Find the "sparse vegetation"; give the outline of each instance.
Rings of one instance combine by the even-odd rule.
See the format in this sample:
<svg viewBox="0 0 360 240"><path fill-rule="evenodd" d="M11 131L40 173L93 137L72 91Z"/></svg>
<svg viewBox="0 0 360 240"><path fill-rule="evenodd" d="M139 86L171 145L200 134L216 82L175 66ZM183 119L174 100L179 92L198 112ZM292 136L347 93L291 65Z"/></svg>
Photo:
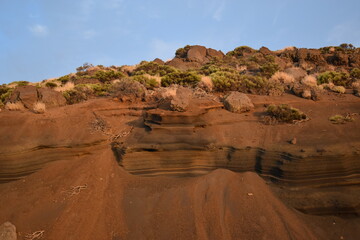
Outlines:
<svg viewBox="0 0 360 240"><path fill-rule="evenodd" d="M246 46L241 46L236 48L232 51L230 51L226 54L229 56L233 56L238 57L244 56L244 52L245 54L248 53L248 54L255 53L256 51L256 50L250 47Z"/></svg>
<svg viewBox="0 0 360 240"><path fill-rule="evenodd" d="M195 73L191 72L172 72L174 73L170 73L163 77L161 81L161 85L164 87L170 86L171 84L175 84L183 86L189 86L194 87L201 80L200 76Z"/></svg>
<svg viewBox="0 0 360 240"><path fill-rule="evenodd" d="M36 113L40 114L45 112L46 108L45 104L42 102L36 102L33 107L33 111Z"/></svg>
<svg viewBox="0 0 360 240"><path fill-rule="evenodd" d="M178 71L174 68L166 65L162 65L155 62L148 62L144 61L137 67L136 67L132 73L132 75L141 75L148 74L154 76L158 75L159 76L161 77L171 73L177 72Z"/></svg>
<svg viewBox="0 0 360 240"><path fill-rule="evenodd" d="M280 68L279 67L276 63L272 62L268 62L260 66L260 70L262 75L268 78L269 78L273 75L278 71L279 71Z"/></svg>
<svg viewBox="0 0 360 240"><path fill-rule="evenodd" d="M332 89L332 91L339 93L344 94L346 90L343 86L334 86Z"/></svg>
<svg viewBox="0 0 360 240"><path fill-rule="evenodd" d="M187 44L184 48L180 48L176 50L175 55L176 57L181 58L185 58L187 57L187 53L190 48L189 44L188 46Z"/></svg>
<svg viewBox="0 0 360 240"><path fill-rule="evenodd" d="M142 75L135 75L133 78L134 80L139 82L144 85L147 89L153 89L160 86L161 80L161 78L160 77L158 81L156 78L149 75L150 76Z"/></svg>
<svg viewBox="0 0 360 240"><path fill-rule="evenodd" d="M58 86L55 82L46 82L45 86L50 88L54 88Z"/></svg>
<svg viewBox="0 0 360 240"><path fill-rule="evenodd" d="M354 121L353 117L349 114L348 114L345 116L337 114L338 115L336 115L329 117L329 121L331 121L331 123L336 124L345 124L346 122L350 122Z"/></svg>
<svg viewBox="0 0 360 240"><path fill-rule="evenodd" d="M89 68L94 67L93 65L88 63L84 63L83 65L77 68L76 69L77 72L84 72L88 70Z"/></svg>
<svg viewBox="0 0 360 240"><path fill-rule="evenodd" d="M290 105L285 104L282 104L278 105L270 105L268 106L266 111L270 117L270 118L279 122L289 123L293 123L306 120L307 116L302 112L298 109L288 106Z"/></svg>
<svg viewBox="0 0 360 240"><path fill-rule="evenodd" d="M137 99L141 99L142 100L145 98L146 94L146 88L140 83L130 78L125 78L114 84L113 85L110 90L113 96L118 98L122 101L133 101Z"/></svg>
<svg viewBox="0 0 360 240"><path fill-rule="evenodd" d="M24 110L25 108L22 102L18 101L14 103L10 102L7 102L5 105L5 109L12 111L17 111Z"/></svg>
<svg viewBox="0 0 360 240"><path fill-rule="evenodd" d="M6 84L4 84L0 86L0 104L3 105L4 105L6 101L11 95L14 89L13 88L9 88Z"/></svg>
<svg viewBox="0 0 360 240"><path fill-rule="evenodd" d="M92 77L99 80L99 81L104 82L102 83L108 82L115 79L120 79L126 76L121 72L119 71L109 70L99 70L98 72L97 70L93 76L90 76L90 78Z"/></svg>
<svg viewBox="0 0 360 240"><path fill-rule="evenodd" d="M359 79L360 81L360 69L358 68L353 68L350 73L350 76L355 79Z"/></svg>
<svg viewBox="0 0 360 240"><path fill-rule="evenodd" d="M317 78L318 84L331 83L332 83L338 86L343 86L345 87L350 85L351 84L351 80L349 75L348 73L331 71L326 71L328 72L321 73Z"/></svg>
<svg viewBox="0 0 360 240"><path fill-rule="evenodd" d="M22 86L26 86L30 83L27 81L15 81L9 84L10 85Z"/></svg>

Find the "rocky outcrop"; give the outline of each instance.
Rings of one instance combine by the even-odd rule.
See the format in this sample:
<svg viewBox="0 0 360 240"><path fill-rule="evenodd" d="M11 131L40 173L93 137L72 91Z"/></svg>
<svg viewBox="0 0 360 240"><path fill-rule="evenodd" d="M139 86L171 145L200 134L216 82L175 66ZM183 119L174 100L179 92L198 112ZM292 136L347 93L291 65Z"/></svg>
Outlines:
<svg viewBox="0 0 360 240"><path fill-rule="evenodd" d="M249 111L253 109L254 107L253 103L251 101L247 95L243 93L237 92L232 92L227 96L225 97L224 101L224 105L227 110L231 112L237 113L241 113Z"/></svg>
<svg viewBox="0 0 360 240"><path fill-rule="evenodd" d="M63 95L62 93L58 92L48 88L41 88L39 89L38 90L38 101L40 101L44 103L46 107L46 108L50 108L64 106L66 105L66 100Z"/></svg>
<svg viewBox="0 0 360 240"><path fill-rule="evenodd" d="M33 105L37 102L38 98L38 94L37 89L35 86L31 86L30 85L26 86L22 86L16 87L9 100L9 101L15 103L13 102L21 101L26 108L31 109L32 109Z"/></svg>
<svg viewBox="0 0 360 240"><path fill-rule="evenodd" d="M170 109L174 111L176 111L183 112L187 110L192 97L192 90L188 88L180 87L176 89L176 93L172 98L170 102Z"/></svg>

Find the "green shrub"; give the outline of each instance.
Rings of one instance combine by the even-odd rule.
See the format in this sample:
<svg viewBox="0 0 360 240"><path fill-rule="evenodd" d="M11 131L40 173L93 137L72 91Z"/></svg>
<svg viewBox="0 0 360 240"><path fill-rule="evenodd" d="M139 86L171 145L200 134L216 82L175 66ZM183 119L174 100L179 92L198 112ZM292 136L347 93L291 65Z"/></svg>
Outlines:
<svg viewBox="0 0 360 240"><path fill-rule="evenodd" d="M65 91L63 92L63 96L64 96L67 102L67 104L73 104L81 102L87 100L88 98L87 94L84 92L81 91L84 89L73 89L71 90Z"/></svg>
<svg viewBox="0 0 360 240"><path fill-rule="evenodd" d="M360 69L359 68L355 68L351 70L350 75L352 78L356 79L360 79Z"/></svg>
<svg viewBox="0 0 360 240"><path fill-rule="evenodd" d="M70 75L66 75L61 77L60 77L56 80L58 81L62 83L63 84L65 84L73 79L71 77Z"/></svg>
<svg viewBox="0 0 360 240"><path fill-rule="evenodd" d="M93 78L97 79L103 83L108 82L115 79L120 79L126 76L121 72L112 70L109 71L99 70L93 76L89 76L89 78Z"/></svg>
<svg viewBox="0 0 360 240"><path fill-rule="evenodd" d="M156 79L152 78L142 75L136 75L132 77L133 79L134 80L141 83L142 84L148 89L153 89L159 87L160 84L159 83Z"/></svg>
<svg viewBox="0 0 360 240"><path fill-rule="evenodd" d="M53 82L46 82L45 86L50 88L54 88L57 87L57 84Z"/></svg>
<svg viewBox="0 0 360 240"><path fill-rule="evenodd" d="M143 62L133 71L132 75L139 75L148 74L153 76L157 75L162 76L168 75L167 74L176 72L177 70L171 67L166 65L162 65L155 62Z"/></svg>
<svg viewBox="0 0 360 240"><path fill-rule="evenodd" d="M213 63L211 64L206 64L199 69L201 70L198 70L199 73L207 76L220 71L227 72L235 73L237 71L234 69L229 67L219 66Z"/></svg>
<svg viewBox="0 0 360 240"><path fill-rule="evenodd" d="M351 80L349 74L343 72L327 71L328 72L321 73L317 78L318 84L331 83L338 86L343 86L345 87L350 85L351 84Z"/></svg>
<svg viewBox="0 0 360 240"><path fill-rule="evenodd" d="M9 84L16 84L18 86L26 86L30 83L27 81L15 81Z"/></svg>
<svg viewBox="0 0 360 240"><path fill-rule="evenodd" d="M187 56L187 52L189 51L190 47L191 46L187 45L184 48L180 48L176 50L175 55L176 57L181 58L186 58Z"/></svg>
<svg viewBox="0 0 360 240"><path fill-rule="evenodd" d="M266 111L272 119L273 117L277 122L293 123L298 121L302 121L307 119L307 117L304 113L299 110L295 108L293 108L286 104L281 104L279 105L270 105L268 106Z"/></svg>
<svg viewBox="0 0 360 240"><path fill-rule="evenodd" d="M252 47L245 46L241 46L236 48L232 51L230 51L225 55L239 57L241 56L244 56L244 53L255 53L256 51L257 50L250 48Z"/></svg>
<svg viewBox="0 0 360 240"><path fill-rule="evenodd" d="M5 102L11 95L14 90L13 88L9 88L6 84L4 84L0 86L0 103L5 103Z"/></svg>
<svg viewBox="0 0 360 240"><path fill-rule="evenodd" d="M279 65L273 62L268 62L260 66L260 70L262 75L268 78L269 78L274 74L276 74L274 73L280 70Z"/></svg>
<svg viewBox="0 0 360 240"><path fill-rule="evenodd" d="M213 89L216 91L222 92L227 91L236 91L241 89L241 77L239 73L223 71L219 71L212 73L210 76L213 83Z"/></svg>
<svg viewBox="0 0 360 240"><path fill-rule="evenodd" d="M169 86L172 84L176 84L184 86L190 86L194 87L201 79L200 76L194 73L190 72L172 72L174 73L170 73L164 76L161 81L161 85L165 87Z"/></svg>
<svg viewBox="0 0 360 240"><path fill-rule="evenodd" d="M344 115L334 115L329 118L329 121L331 121L331 123L336 124L345 124L346 122L350 122L354 120L350 115L342 116Z"/></svg>

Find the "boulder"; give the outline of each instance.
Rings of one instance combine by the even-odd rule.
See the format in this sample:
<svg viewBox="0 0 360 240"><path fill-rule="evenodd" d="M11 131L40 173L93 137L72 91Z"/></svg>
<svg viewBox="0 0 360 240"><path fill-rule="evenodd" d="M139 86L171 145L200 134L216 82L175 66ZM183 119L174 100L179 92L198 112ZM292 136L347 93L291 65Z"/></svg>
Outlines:
<svg viewBox="0 0 360 240"><path fill-rule="evenodd" d="M153 62L154 62L161 65L165 64L166 63L162 60L158 58L154 59Z"/></svg>
<svg viewBox="0 0 360 240"><path fill-rule="evenodd" d="M32 109L33 105L37 102L38 98L38 94L37 89L35 86L27 85L29 86L20 86L16 87L14 91L11 96L9 101L15 103L13 102L21 101L26 108L31 109Z"/></svg>
<svg viewBox="0 0 360 240"><path fill-rule="evenodd" d="M259 50L259 52L265 55L271 55L272 54L272 50L271 52L267 47L262 46Z"/></svg>
<svg viewBox="0 0 360 240"><path fill-rule="evenodd" d="M193 46L192 45L187 53L187 59L190 61L198 62L202 63L206 61L207 60L206 55L207 55L207 51L206 47L197 45Z"/></svg>
<svg viewBox="0 0 360 240"><path fill-rule="evenodd" d="M43 102L46 106L46 108L50 108L62 106L66 105L66 100L62 93L58 92L48 88L40 88L39 90L38 88L39 97L39 101Z"/></svg>
<svg viewBox="0 0 360 240"><path fill-rule="evenodd" d="M224 100L224 105L227 110L231 112L238 113L246 112L249 111L254 108L254 106L250 99L246 94L238 92L231 92Z"/></svg>
<svg viewBox="0 0 360 240"><path fill-rule="evenodd" d="M17 237L16 228L13 224L9 222L6 222L1 225L0 226L0 240L17 240Z"/></svg>
<svg viewBox="0 0 360 240"><path fill-rule="evenodd" d="M172 111L176 111L183 112L187 110L189 106L190 101L192 97L192 90L188 88L183 87L179 87L178 89L177 87L176 93L172 98L170 102L170 108Z"/></svg>
<svg viewBox="0 0 360 240"><path fill-rule="evenodd" d="M225 56L223 52L222 51L218 51L214 49L210 48L209 47L206 51L206 53L207 57L212 58L222 59Z"/></svg>
<svg viewBox="0 0 360 240"><path fill-rule="evenodd" d="M295 81L299 81L304 78L307 74L308 73L304 70L300 68L296 67L290 67L292 68L288 68L284 70L284 72L294 77Z"/></svg>

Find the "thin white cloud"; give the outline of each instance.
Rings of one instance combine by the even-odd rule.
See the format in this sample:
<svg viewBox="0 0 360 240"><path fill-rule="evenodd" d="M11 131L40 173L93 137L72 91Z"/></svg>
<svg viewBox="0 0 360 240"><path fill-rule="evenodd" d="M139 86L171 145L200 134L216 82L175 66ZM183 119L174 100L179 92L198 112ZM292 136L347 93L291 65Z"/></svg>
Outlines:
<svg viewBox="0 0 360 240"><path fill-rule="evenodd" d="M83 34L84 39L90 39L94 38L97 34L97 32L95 30L91 29L84 31Z"/></svg>
<svg viewBox="0 0 360 240"><path fill-rule="evenodd" d="M43 37L48 35L48 28L46 26L38 24L34 24L36 25L33 25L29 27L29 31L34 35L36 36Z"/></svg>
<svg viewBox="0 0 360 240"><path fill-rule="evenodd" d="M222 1L216 1L216 5L217 5L214 12L212 16L214 20L221 21L222 19L223 12L225 8L226 1L224 0L220 0Z"/></svg>

